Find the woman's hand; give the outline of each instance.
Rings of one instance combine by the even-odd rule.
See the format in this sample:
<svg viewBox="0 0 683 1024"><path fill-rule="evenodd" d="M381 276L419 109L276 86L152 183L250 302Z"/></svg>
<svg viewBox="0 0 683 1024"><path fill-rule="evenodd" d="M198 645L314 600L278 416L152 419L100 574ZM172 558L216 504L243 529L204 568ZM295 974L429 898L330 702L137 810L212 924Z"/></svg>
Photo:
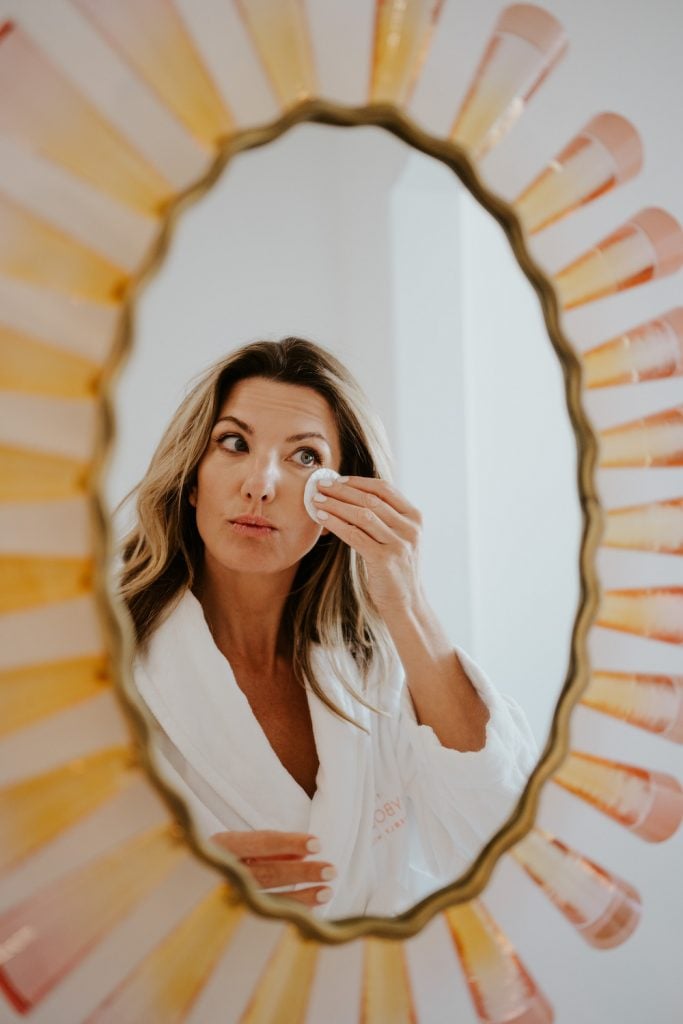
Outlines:
<svg viewBox="0 0 683 1024"><path fill-rule="evenodd" d="M336 876L336 870L328 862L304 861L309 854L319 852L321 843L314 837L306 834L254 830L216 833L211 838L220 846L230 852L246 866L259 886L267 889L309 882L327 882ZM287 896L310 907L328 902L333 890L321 883L301 889L273 894Z"/></svg>
<svg viewBox="0 0 683 1024"><path fill-rule="evenodd" d="M353 476L336 480L329 484L318 483L314 502L319 506L318 517L322 525L348 544L362 556L367 570L369 593L378 611L384 617L417 605L421 598L419 551L422 521L421 513L414 507L392 486L382 479Z"/></svg>

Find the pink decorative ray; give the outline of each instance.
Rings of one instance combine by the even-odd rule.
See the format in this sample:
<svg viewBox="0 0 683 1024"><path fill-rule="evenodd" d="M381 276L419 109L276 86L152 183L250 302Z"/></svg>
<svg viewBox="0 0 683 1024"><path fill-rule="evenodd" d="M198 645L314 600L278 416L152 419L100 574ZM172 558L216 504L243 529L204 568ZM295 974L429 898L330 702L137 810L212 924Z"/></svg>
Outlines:
<svg viewBox="0 0 683 1024"><path fill-rule="evenodd" d="M683 790L676 779L667 774L601 758L573 750L553 778L554 782L587 802L648 842L660 842L669 838L675 833L683 819Z"/></svg>
<svg viewBox="0 0 683 1024"><path fill-rule="evenodd" d="M531 234L541 230L635 176L642 168L643 152L641 140L634 126L619 114L603 113L592 118L517 198L514 204L525 228Z"/></svg>
<svg viewBox="0 0 683 1024"><path fill-rule="evenodd" d="M611 948L622 944L633 932L640 921L641 899L633 887L568 847L558 839L539 829L535 829L511 851L514 858L588 944L597 948Z"/></svg>
<svg viewBox="0 0 683 1024"><path fill-rule="evenodd" d="M629 724L657 734L674 742L683 743L683 676L653 675L623 672L610 672L597 670L592 673L589 685L580 702L585 706L619 719Z"/></svg>
<svg viewBox="0 0 683 1024"><path fill-rule="evenodd" d="M474 159L480 159L499 143L521 116L530 99L565 52L567 40L563 27L555 17L543 8L530 4L513 4L502 11L494 28L491 39L480 62L451 131L451 139L469 150Z"/></svg>
<svg viewBox="0 0 683 1024"><path fill-rule="evenodd" d="M683 374L683 308L677 307L662 315L583 353L584 383L587 388L595 388L633 383Z"/></svg>

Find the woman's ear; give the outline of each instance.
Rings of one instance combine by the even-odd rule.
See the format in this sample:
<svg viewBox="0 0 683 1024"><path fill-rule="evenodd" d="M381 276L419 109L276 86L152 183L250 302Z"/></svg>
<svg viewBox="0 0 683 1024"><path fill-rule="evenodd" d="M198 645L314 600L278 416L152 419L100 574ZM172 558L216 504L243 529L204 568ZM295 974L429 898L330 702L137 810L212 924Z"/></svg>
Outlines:
<svg viewBox="0 0 683 1024"><path fill-rule="evenodd" d="M195 483L190 489L188 493L188 499L190 504L196 509L197 503L197 488Z"/></svg>

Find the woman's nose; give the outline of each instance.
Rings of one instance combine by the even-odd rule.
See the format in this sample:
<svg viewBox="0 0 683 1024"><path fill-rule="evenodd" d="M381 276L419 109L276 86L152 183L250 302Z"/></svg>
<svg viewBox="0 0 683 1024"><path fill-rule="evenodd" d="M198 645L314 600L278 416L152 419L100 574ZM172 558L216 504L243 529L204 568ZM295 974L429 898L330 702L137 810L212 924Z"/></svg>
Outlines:
<svg viewBox="0 0 683 1024"><path fill-rule="evenodd" d="M259 501L270 501L274 497L276 488L276 474L274 468L270 465L253 466L253 468L246 474L241 490L244 500Z"/></svg>

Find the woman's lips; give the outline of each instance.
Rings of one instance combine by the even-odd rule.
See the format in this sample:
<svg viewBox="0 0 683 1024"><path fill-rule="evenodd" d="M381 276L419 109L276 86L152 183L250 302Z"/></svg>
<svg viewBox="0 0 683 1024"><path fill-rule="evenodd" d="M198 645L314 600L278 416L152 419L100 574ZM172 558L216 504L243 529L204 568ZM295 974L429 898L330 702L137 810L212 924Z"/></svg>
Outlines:
<svg viewBox="0 0 683 1024"><path fill-rule="evenodd" d="M241 536L249 536L253 537L266 536L276 533L276 529L272 527L250 524L239 522L231 522L231 526L234 532Z"/></svg>

